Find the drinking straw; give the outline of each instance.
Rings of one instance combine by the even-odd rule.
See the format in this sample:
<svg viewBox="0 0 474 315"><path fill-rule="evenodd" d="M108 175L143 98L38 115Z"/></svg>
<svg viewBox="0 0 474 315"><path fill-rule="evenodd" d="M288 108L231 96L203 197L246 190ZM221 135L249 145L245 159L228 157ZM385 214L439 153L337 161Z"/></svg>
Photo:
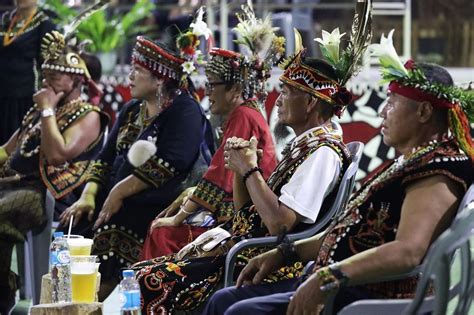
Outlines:
<svg viewBox="0 0 474 315"><path fill-rule="evenodd" d="M73 222L74 218L74 216L73 214L70 218L70 220L69 225L67 238L70 238L72 227Z"/></svg>

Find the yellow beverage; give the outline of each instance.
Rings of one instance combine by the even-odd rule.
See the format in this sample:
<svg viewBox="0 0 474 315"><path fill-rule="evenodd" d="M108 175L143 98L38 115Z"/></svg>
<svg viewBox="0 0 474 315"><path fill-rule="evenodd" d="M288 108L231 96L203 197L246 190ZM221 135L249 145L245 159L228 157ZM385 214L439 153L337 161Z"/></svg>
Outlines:
<svg viewBox="0 0 474 315"><path fill-rule="evenodd" d="M97 272L89 273L75 273L73 270L72 275L72 302L79 303L90 303L94 302L95 298L96 286L97 276Z"/></svg>
<svg viewBox="0 0 474 315"><path fill-rule="evenodd" d="M76 246L70 246L70 255L73 256L86 256L90 255L91 249L91 247L86 245L84 246L78 246L74 245Z"/></svg>
<svg viewBox="0 0 474 315"><path fill-rule="evenodd" d="M89 256L91 252L91 248L93 243L93 239L81 238L83 239L79 238L75 239L73 238L67 240L69 247L71 257L72 256Z"/></svg>

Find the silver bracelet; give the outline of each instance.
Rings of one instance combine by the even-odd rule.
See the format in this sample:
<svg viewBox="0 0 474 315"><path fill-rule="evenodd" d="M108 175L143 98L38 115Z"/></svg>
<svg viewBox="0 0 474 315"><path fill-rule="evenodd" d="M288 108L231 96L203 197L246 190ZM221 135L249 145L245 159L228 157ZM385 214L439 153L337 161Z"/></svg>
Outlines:
<svg viewBox="0 0 474 315"><path fill-rule="evenodd" d="M194 212L192 212L186 211L184 206L182 204L180 207L180 211L181 209L184 213L189 214L194 214Z"/></svg>

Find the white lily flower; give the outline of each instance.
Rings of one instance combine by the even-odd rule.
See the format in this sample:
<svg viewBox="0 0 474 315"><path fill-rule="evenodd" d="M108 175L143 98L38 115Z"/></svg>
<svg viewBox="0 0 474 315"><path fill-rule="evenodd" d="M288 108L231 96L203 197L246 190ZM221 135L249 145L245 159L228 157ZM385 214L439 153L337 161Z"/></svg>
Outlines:
<svg viewBox="0 0 474 315"><path fill-rule="evenodd" d="M320 38L316 38L313 40L317 42L327 50L328 56L335 64L339 61L339 51L340 39L347 33L344 33L340 34L339 28L336 28L330 33L324 30L322 32L322 39Z"/></svg>
<svg viewBox="0 0 474 315"><path fill-rule="evenodd" d="M188 74L192 74L196 68L195 67L193 62L191 61L187 61L182 64L182 68L184 72Z"/></svg>
<svg viewBox="0 0 474 315"><path fill-rule="evenodd" d="M205 36L206 40L208 39L212 32L211 31L208 27L207 23L203 21L203 17L204 11L202 7L201 7L198 12L197 18L196 18L195 22L194 22L190 24L190 28L192 29L192 33L193 33L197 36Z"/></svg>
<svg viewBox="0 0 474 315"><path fill-rule="evenodd" d="M369 45L369 51L371 55L377 57L382 67L386 68L390 68L398 72L403 76L408 75L408 71L404 66L397 53L393 45L393 37L394 29L392 29L388 35L386 39L383 33L379 44L373 44Z"/></svg>

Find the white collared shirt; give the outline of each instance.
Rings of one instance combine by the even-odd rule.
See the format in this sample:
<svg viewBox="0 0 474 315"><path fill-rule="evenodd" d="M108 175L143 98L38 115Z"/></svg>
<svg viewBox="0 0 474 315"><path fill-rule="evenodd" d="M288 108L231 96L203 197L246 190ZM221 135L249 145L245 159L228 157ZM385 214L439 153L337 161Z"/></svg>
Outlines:
<svg viewBox="0 0 474 315"><path fill-rule="evenodd" d="M279 201L299 214L303 217L302 223L314 223L320 211L322 203L327 196L335 187L341 171L342 163L337 153L329 147L324 146L319 148L313 153L298 167L288 183L282 187ZM304 137L306 137L319 127L308 130L294 139L295 144ZM334 133L343 134L339 124L333 122Z"/></svg>

